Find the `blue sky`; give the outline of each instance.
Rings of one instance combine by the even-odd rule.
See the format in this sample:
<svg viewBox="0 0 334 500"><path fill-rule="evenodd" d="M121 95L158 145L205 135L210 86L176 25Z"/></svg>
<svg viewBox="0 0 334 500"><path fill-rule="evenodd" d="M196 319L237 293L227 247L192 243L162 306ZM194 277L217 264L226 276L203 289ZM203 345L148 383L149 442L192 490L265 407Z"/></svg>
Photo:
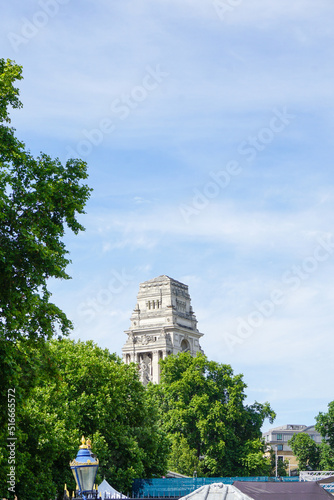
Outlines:
<svg viewBox="0 0 334 500"><path fill-rule="evenodd" d="M75 325L73 338L90 339L120 355L140 282L165 274L188 284L200 331L204 333L201 346L210 359L231 364L235 372L244 374L249 402L269 400L277 414L275 425L289 423L310 425L333 398L334 259L332 138L333 134L333 4L331 0L248 0L99 0L95 2L66 0L13 0L2 7L1 26L2 57L13 59L24 67L24 80L19 84L24 108L12 113L12 124L34 154L44 151L64 161L70 156L82 157L89 164L89 184L94 190L82 222L87 230L77 237L67 234L66 241L72 261L69 272L73 280L51 283L54 301L64 309Z"/></svg>

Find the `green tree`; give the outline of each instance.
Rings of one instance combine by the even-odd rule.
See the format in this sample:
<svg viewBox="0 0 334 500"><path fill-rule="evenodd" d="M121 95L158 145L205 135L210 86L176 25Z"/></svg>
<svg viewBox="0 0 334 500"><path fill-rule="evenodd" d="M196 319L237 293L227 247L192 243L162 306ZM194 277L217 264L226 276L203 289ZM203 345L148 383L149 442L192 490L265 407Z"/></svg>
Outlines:
<svg viewBox="0 0 334 500"><path fill-rule="evenodd" d="M298 461L298 469L303 471L304 470L319 470L320 452L320 448L312 439L308 434L301 432L302 433L294 434L288 443L291 448L293 453L296 457Z"/></svg>
<svg viewBox="0 0 334 500"><path fill-rule="evenodd" d="M187 476L193 476L195 471L196 471L198 477L200 477L204 474L202 461L197 455L196 449L191 449L188 443L186 438L178 433L169 436L171 443L168 459L168 470L174 471Z"/></svg>
<svg viewBox="0 0 334 500"><path fill-rule="evenodd" d="M298 470L319 470L320 452L320 448L313 440L309 435L303 432L297 433L299 434L294 434L288 442L289 446L291 446L292 451L298 461Z"/></svg>
<svg viewBox="0 0 334 500"><path fill-rule="evenodd" d="M245 476L258 476L263 475L267 476L271 475L272 471L272 466L271 461L269 457L265 457L265 445L262 439L251 439L247 441L244 445L243 450L243 456L241 460L244 469L243 474Z"/></svg>
<svg viewBox="0 0 334 500"><path fill-rule="evenodd" d="M57 495L60 499L66 482L70 491L76 487L68 463L75 457L82 434L92 440L93 450L101 461L97 481L101 482L104 476L116 488L126 493L130 490L134 478L160 476L166 472L166 463L168 443L157 423L156 409L138 378L138 371L136 365L125 365L116 355L112 354L106 349L101 349L92 342L75 342L68 339L54 340L50 343L46 361L53 377L40 382L31 393L20 416L20 429L22 433L17 447L21 466L17 489L17 496L26 500L42 500Z"/></svg>
<svg viewBox="0 0 334 500"><path fill-rule="evenodd" d="M49 278L70 279L65 270L69 262L68 253L62 240L66 224L75 234L84 229L77 219L77 214L82 214L90 192L88 185L82 185L81 181L87 178L86 163L80 160L69 160L64 167L58 159L52 159L42 152L36 160L26 149L25 145L15 137L13 128L8 127L9 118L8 107L19 108L21 104L18 98L18 89L14 87L14 81L22 78L21 68L11 61L0 59L0 279L1 283L0 296L0 334L2 339L14 342L18 339L27 338L49 338L60 330L63 334L68 333L71 324L64 314L55 304L51 303L47 283Z"/></svg>
<svg viewBox="0 0 334 500"><path fill-rule="evenodd" d="M319 444L320 450L320 455L319 470L332 471L334 468L334 449L330 447L328 443L327 443L324 439L320 445Z"/></svg>
<svg viewBox="0 0 334 500"><path fill-rule="evenodd" d="M316 424L315 428L323 436L323 440L320 446L320 470L333 470L334 466L334 400L328 404L328 412L326 413L320 412L316 418Z"/></svg>
<svg viewBox="0 0 334 500"><path fill-rule="evenodd" d="M185 440L189 449L189 462L183 461L183 466L176 472L191 474L200 467L204 475L217 476L247 475L251 471L268 471L268 460L263 456L264 446L261 440L261 427L266 417L272 422L275 415L268 403L262 404L245 405L245 385L241 375L234 375L231 367L208 360L202 353L193 358L189 353L182 353L177 356L169 356L161 362L161 383L157 386L151 386L149 389L154 395L159 404L162 427L173 442L173 456L177 456L177 443L179 447L179 456L184 458ZM180 463L174 460L175 467ZM196 456L198 461L193 463Z"/></svg>
<svg viewBox="0 0 334 500"><path fill-rule="evenodd" d="M14 390L18 417L32 389L45 372L45 367L39 355L46 349L45 341L55 335L67 334L72 326L65 314L50 300L51 294L48 288L48 278L69 279L65 269L70 261L63 239L67 227L76 234L84 229L77 219L78 214L82 214L90 193L89 187L81 182L87 178L87 167L84 161L71 159L63 166L60 161L42 153L35 159L24 144L15 137L15 129L10 126L9 109L22 107L15 82L22 79L22 68L10 60L0 59L0 284L0 440L6 444L8 416L8 390ZM2 476L7 470L8 449L2 448L0 455L0 483L6 485L6 478ZM17 474L21 473L24 462L24 456L17 466ZM18 440L23 439L24 430L16 428Z"/></svg>
<svg viewBox="0 0 334 500"><path fill-rule="evenodd" d="M316 429L329 444L330 448L334 449L334 400L328 404L328 412L326 413L320 412L316 418Z"/></svg>
<svg viewBox="0 0 334 500"><path fill-rule="evenodd" d="M6 498L14 498L14 494L8 491L7 476L10 470L9 466L14 466L16 483L17 485L26 467L27 455L24 448L24 444L27 436L27 430L22 422L22 416L27 403L27 399L35 387L41 384L45 384L45 380L50 380L55 376L55 372L50 366L47 360L47 344L37 347L32 342L26 341L15 341L15 349L7 350L7 364L0 363L1 382L8 379L10 391L8 391L8 407L7 404L7 389L4 387L5 398L5 406L2 411L6 418L5 425L0 426L0 496ZM6 444L12 444L15 443L14 450L14 461L9 455L9 449ZM9 423L9 419L15 423ZM8 438L14 437L13 441ZM0 342L0 346L5 344ZM7 371L10 367L10 373Z"/></svg>
<svg viewBox="0 0 334 500"><path fill-rule="evenodd" d="M287 476L287 471L289 464L288 460L283 460L276 458L276 452L274 449L270 449L269 453L270 465L270 470L268 474L270 476L271 476L275 477L276 475L279 477L283 476ZM277 459L277 464L276 462Z"/></svg>

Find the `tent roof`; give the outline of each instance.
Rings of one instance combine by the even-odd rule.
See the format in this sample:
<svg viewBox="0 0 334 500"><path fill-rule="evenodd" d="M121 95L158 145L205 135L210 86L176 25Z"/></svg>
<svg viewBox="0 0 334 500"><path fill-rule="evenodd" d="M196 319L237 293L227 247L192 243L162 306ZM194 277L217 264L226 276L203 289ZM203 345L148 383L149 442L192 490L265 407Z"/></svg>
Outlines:
<svg viewBox="0 0 334 500"><path fill-rule="evenodd" d="M245 482L237 481L232 484L245 494L249 495L253 500L326 500L333 499L332 495L325 490L315 482Z"/></svg>
<svg viewBox="0 0 334 500"><path fill-rule="evenodd" d="M246 494L240 492L237 488L232 485L225 485L222 483L211 483L213 484L203 486L189 494L183 497L179 500L244 500L254 500Z"/></svg>
<svg viewBox="0 0 334 500"><path fill-rule="evenodd" d="M100 485L98 487L98 492L102 494L102 498L103 498L105 493L109 496L111 496L114 498L128 498L124 495L123 495L116 490L104 479Z"/></svg>
<svg viewBox="0 0 334 500"><path fill-rule="evenodd" d="M167 471L166 477L169 478L190 478L193 476L188 476L180 474L176 472L171 471Z"/></svg>
<svg viewBox="0 0 334 500"><path fill-rule="evenodd" d="M317 480L316 482L319 484L334 483L334 476L329 476L331 477L327 477Z"/></svg>

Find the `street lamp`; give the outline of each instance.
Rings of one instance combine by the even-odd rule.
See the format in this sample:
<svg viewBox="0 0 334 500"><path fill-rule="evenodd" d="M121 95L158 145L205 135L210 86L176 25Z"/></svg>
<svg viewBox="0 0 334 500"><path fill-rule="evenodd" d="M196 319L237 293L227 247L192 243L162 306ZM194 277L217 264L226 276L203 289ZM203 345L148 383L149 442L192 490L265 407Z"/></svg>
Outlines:
<svg viewBox="0 0 334 500"><path fill-rule="evenodd" d="M92 453L91 448L91 443L89 439L86 441L83 435L80 443L82 443L77 454L77 456L70 464L72 471L78 487L79 492L79 496L85 500L87 500L87 495L93 496L93 488L99 463L97 457Z"/></svg>

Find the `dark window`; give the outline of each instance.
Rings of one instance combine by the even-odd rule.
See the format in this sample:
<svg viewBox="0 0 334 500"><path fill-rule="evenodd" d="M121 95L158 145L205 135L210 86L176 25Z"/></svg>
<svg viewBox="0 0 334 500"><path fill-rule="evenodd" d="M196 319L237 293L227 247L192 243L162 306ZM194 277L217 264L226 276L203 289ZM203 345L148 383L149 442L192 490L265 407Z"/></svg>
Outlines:
<svg viewBox="0 0 334 500"><path fill-rule="evenodd" d="M282 434L277 434L277 440L282 440Z"/></svg>

